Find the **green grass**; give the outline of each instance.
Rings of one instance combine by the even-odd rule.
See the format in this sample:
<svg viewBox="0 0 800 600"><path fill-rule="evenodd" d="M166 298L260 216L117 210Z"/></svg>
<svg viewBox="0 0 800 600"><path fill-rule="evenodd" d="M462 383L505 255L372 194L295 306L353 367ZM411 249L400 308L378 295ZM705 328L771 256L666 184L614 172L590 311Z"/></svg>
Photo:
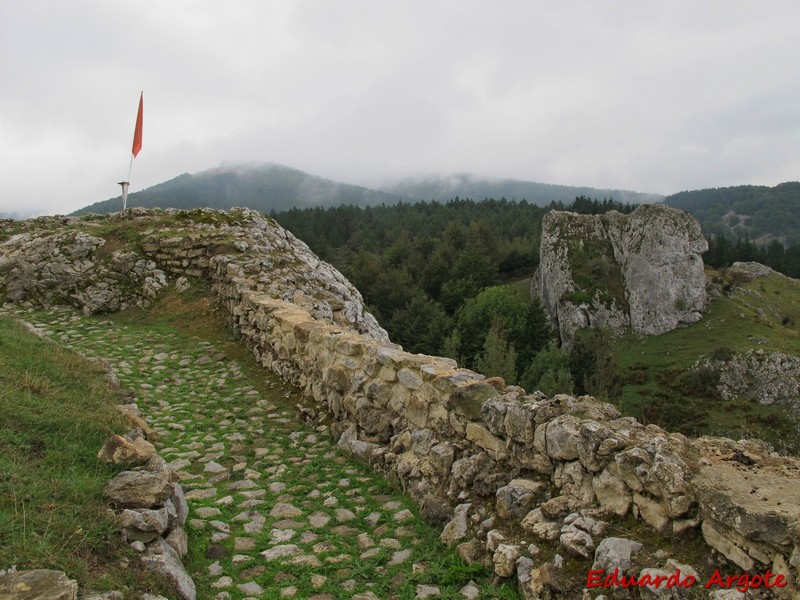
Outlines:
<svg viewBox="0 0 800 600"><path fill-rule="evenodd" d="M698 386L687 386L689 371L695 367L697 362L713 356L728 356L731 350L742 352L752 349L800 356L800 283L779 275L738 284L710 302L707 312L699 322L658 336L628 336L618 342L616 355L627 383L618 404L626 414L670 428L678 428L689 434L705 433L730 437L760 437L782 450L793 453L800 451L796 435L786 417L786 408L781 406L766 406L744 400L727 402L712 394L698 393ZM724 276L709 270L708 276L725 285Z"/></svg>
<svg viewBox="0 0 800 600"><path fill-rule="evenodd" d="M0 496L0 567L16 565L18 569L43 568L63 570L71 577L98 590L160 589L154 581L140 572L132 552L124 543L107 511L102 490L115 471L100 463L95 455L111 433L125 431L125 425L114 404L118 396L107 381L101 368L76 354L35 337L9 318L0 317Z"/></svg>

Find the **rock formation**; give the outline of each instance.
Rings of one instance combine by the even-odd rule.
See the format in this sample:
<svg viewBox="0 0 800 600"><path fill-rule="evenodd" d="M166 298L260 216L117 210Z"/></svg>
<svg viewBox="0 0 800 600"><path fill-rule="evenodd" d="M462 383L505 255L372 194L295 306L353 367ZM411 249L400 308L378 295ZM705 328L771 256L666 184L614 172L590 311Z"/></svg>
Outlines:
<svg viewBox="0 0 800 600"><path fill-rule="evenodd" d="M540 265L533 283L533 292L541 296L563 343L569 345L576 331L585 327L607 327L614 329L630 326L634 331L647 334L660 334L700 319L707 303L702 255L707 249L707 243L700 231L699 225L688 213L663 205L641 205L628 216L612 211L603 215L585 215L553 210L544 216L540 250Z"/></svg>
<svg viewBox="0 0 800 600"><path fill-rule="evenodd" d="M316 318L332 320L383 341L388 341L388 336L370 313L365 310L360 293L334 267L318 259L306 245L271 219L249 209L236 209L230 213L201 209L182 211L171 209L149 211L135 208L103 217L44 217L22 222L0 220L0 296L17 303L27 302L44 306L62 304L80 307L88 314L117 311L133 306L148 306L167 283L165 272L192 277L208 275L213 257L218 257L217 264L223 263L229 276L246 280L251 288L307 308ZM133 235L135 243L127 242Z"/></svg>

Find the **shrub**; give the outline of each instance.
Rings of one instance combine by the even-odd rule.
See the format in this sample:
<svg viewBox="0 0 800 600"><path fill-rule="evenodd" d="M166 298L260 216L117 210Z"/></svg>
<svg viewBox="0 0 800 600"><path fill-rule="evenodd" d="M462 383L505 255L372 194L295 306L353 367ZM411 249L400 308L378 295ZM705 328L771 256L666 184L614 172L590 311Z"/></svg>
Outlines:
<svg viewBox="0 0 800 600"><path fill-rule="evenodd" d="M718 362L727 362L731 360L735 355L735 350L730 347L726 346L719 346L714 349L710 355L710 360Z"/></svg>

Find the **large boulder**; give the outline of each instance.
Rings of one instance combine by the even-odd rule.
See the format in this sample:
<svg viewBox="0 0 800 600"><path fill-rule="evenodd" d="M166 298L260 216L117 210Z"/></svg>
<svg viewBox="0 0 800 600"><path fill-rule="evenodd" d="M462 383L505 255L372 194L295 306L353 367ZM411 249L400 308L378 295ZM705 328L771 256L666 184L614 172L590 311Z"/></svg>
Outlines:
<svg viewBox="0 0 800 600"><path fill-rule="evenodd" d="M540 266L533 284L533 292L542 298L563 343L569 345L576 331L585 327L607 327L613 329L629 326L639 333L660 334L700 319L707 303L702 255L708 248L698 222L687 213L664 205L641 205L628 216L612 211L603 215L583 215L561 211L551 211L544 217L540 249Z"/></svg>

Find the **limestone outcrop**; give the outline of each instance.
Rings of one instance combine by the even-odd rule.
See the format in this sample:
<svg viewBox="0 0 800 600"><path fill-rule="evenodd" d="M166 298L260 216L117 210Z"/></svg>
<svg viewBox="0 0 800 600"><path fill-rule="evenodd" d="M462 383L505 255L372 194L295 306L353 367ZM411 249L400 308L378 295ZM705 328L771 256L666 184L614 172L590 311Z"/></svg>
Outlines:
<svg viewBox="0 0 800 600"><path fill-rule="evenodd" d="M361 294L337 270L314 255L308 246L272 220L253 210L235 209L229 213L204 209L187 210L135 208L103 217L42 217L22 222L0 221L0 296L8 301L45 306L62 304L80 307L88 314L117 311L133 306L147 307L171 280L177 285L180 277L205 277L215 268L224 268L228 276L246 281L249 288L306 308L318 319L327 319L386 342L389 337L365 308Z"/></svg>
<svg viewBox="0 0 800 600"><path fill-rule="evenodd" d="M707 249L707 243L701 233L699 224L688 213L663 205L642 205L627 216L614 211L601 215L585 215L553 210L544 216L540 250L540 265L533 283L533 292L542 298L563 343L569 345L576 331L585 327L607 327L613 329L630 326L634 331L647 334L660 334L700 319L707 303L702 255Z"/></svg>

